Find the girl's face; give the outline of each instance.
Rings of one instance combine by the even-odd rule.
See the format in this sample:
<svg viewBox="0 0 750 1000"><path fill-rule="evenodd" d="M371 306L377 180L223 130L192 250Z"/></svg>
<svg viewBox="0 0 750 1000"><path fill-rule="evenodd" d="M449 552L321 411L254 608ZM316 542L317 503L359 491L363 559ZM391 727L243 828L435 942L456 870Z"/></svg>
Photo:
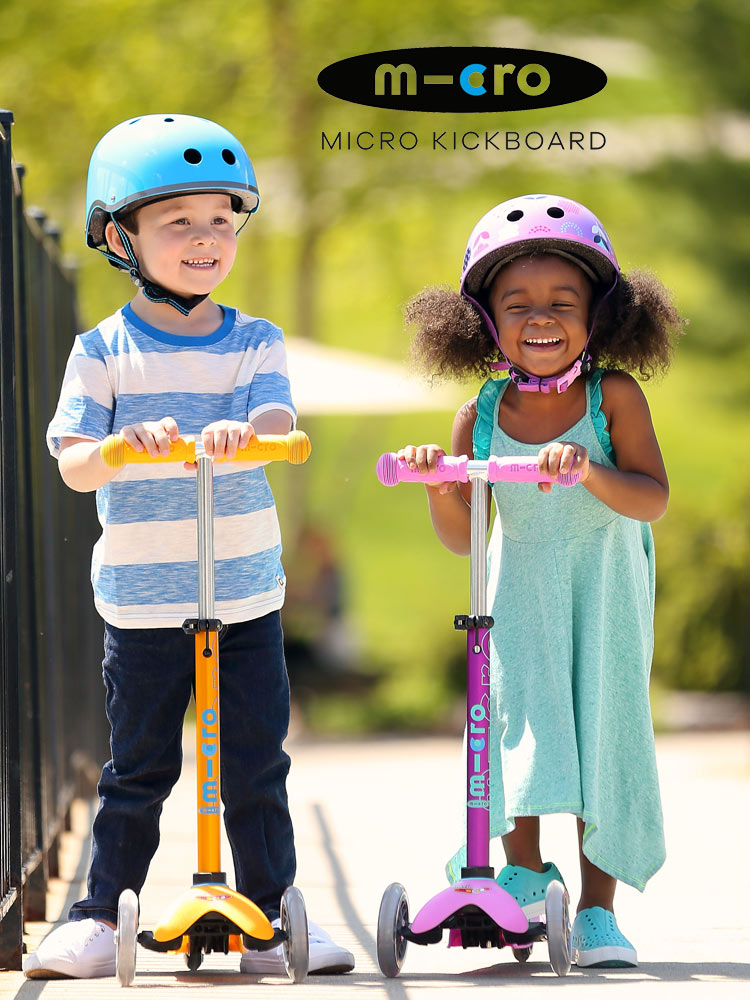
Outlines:
<svg viewBox="0 0 750 1000"><path fill-rule="evenodd" d="M574 264L553 254L538 254L518 258L500 269L490 288L489 299L490 311L494 318L500 346L507 359L526 372L541 377L558 375L569 369L584 349L588 334L588 315L592 291L590 283L583 271Z"/></svg>

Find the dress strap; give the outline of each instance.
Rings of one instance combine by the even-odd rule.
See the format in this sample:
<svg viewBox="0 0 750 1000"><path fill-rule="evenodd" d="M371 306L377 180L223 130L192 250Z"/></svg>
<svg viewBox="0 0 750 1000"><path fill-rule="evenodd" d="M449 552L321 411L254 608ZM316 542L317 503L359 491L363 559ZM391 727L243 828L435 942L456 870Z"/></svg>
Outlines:
<svg viewBox="0 0 750 1000"><path fill-rule="evenodd" d="M474 459L485 460L489 458L492 438L496 416L495 416L498 397L502 394L510 379L504 378L490 378L482 385L477 398L477 418L474 425L473 434L473 445Z"/></svg>
<svg viewBox="0 0 750 1000"><path fill-rule="evenodd" d="M590 414L596 435L607 457L615 464L615 456L607 426L606 416L602 410L602 391L601 382L605 371L601 369L594 369L590 376L588 383Z"/></svg>
<svg viewBox="0 0 750 1000"><path fill-rule="evenodd" d="M497 402L510 380L506 378L490 378L482 385L477 398L477 417L473 430L473 450L475 459L485 460L489 458L496 417ZM589 412L596 435L607 457L615 464L615 456L607 426L606 416L602 410L602 378L605 373L602 369L594 369L588 380Z"/></svg>

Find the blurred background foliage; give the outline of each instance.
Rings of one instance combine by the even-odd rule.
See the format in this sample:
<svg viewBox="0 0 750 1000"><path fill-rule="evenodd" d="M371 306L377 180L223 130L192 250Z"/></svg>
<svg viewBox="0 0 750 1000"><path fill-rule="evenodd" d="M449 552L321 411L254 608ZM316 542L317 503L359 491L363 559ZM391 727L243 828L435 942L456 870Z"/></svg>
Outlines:
<svg viewBox="0 0 750 1000"><path fill-rule="evenodd" d="M634 0L618 9L596 0L507 0L501 5L485 0L352 0L257 0L224 6L193 0L61 0L3 0L0 19L0 103L15 112L14 155L26 165L26 204L38 204L63 227L63 246L78 270L82 321L87 326L113 311L130 293L128 283L82 245L85 178L89 155L103 132L130 115L178 111L217 119L241 138L256 165L263 206L242 234L238 263L218 297L256 315L267 315L291 334L404 362L409 345L400 314L403 302L427 283L456 283L466 240L475 221L492 205L516 193L551 190L585 202L604 220L625 270L636 265L657 271L690 323L667 380L645 386L669 470L673 494L668 514L656 526L658 569L655 680L663 688L742 692L748 685L748 480L742 445L750 428L748 316L750 137L748 113L750 7L739 0ZM271 469L285 531L290 597L285 619L293 684L311 725L324 729L433 728L450 722L463 686L463 640L452 630L452 617L468 603L468 564L442 550L432 534L421 489L382 490L372 472L377 455L412 441L449 441L452 413L299 417L314 440L314 460L301 469ZM384 111L345 103L320 91L315 77L326 64L365 51L427 45L505 45L556 51L590 60L606 70L610 82L600 94L572 106L503 115L445 115ZM600 131L608 139L602 151L432 150L433 131L541 132ZM416 150L324 150L320 132L417 132ZM456 387L456 406L479 387Z"/></svg>

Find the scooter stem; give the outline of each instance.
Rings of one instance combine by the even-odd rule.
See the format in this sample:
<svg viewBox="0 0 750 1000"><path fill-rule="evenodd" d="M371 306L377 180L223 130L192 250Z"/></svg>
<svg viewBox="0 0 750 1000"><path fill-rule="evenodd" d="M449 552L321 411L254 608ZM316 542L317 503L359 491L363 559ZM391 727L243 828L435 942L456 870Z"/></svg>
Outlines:
<svg viewBox="0 0 750 1000"><path fill-rule="evenodd" d="M470 583L470 612L472 616L486 616L487 570L487 525L489 493L486 475L469 472L472 485L471 496L471 538L470 561L471 578Z"/></svg>
<svg viewBox="0 0 750 1000"><path fill-rule="evenodd" d="M470 616L465 625L467 629L467 870L478 876L493 877L489 872L489 851L490 835L489 812L489 624L486 613L487 575L486 540L489 495L486 470L469 471L469 477L472 483L471 499Z"/></svg>
<svg viewBox="0 0 750 1000"><path fill-rule="evenodd" d="M213 519L214 515L213 486L213 464L209 457L202 455L197 460L197 480L196 484L197 502L198 578L198 617L202 620L214 619L215 609Z"/></svg>
<svg viewBox="0 0 750 1000"><path fill-rule="evenodd" d="M213 463L206 455L197 458L197 489L198 625L195 635L195 676L196 726L198 869L200 873L221 873L220 846L220 750L219 705L218 623L215 618L214 542L213 529Z"/></svg>

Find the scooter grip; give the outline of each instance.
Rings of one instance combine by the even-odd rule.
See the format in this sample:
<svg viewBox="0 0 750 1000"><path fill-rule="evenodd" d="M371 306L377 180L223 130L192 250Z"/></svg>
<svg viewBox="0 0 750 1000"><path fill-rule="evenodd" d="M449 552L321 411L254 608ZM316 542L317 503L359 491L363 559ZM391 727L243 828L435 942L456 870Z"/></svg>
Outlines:
<svg viewBox="0 0 750 1000"><path fill-rule="evenodd" d="M195 462L195 441L181 438L170 442L170 450L168 455L153 457L144 449L139 452L126 443L121 435L111 435L102 442L100 449L100 454L107 465L114 468L119 468L126 464L164 463L181 461L190 462Z"/></svg>
<svg viewBox="0 0 750 1000"><path fill-rule="evenodd" d="M258 435L253 437L245 449L238 449L234 461L266 461L285 460L293 464L303 464L311 453L310 440L304 432L296 430L286 435ZM170 441L170 451L168 455L151 457L145 449L139 452L126 443L121 435L111 435L102 442L100 452L105 463L111 467L119 468L125 464L141 463L196 462L196 446L194 440L179 438L175 442Z"/></svg>
<svg viewBox="0 0 750 1000"><path fill-rule="evenodd" d="M246 447L238 450L235 457L236 461L287 461L293 464L303 464L308 458L311 451L311 445L308 435L302 431L295 430L285 435L257 435L252 438Z"/></svg>
<svg viewBox="0 0 750 1000"><path fill-rule="evenodd" d="M488 461L488 482L493 483L500 481L506 482L553 483L565 486L574 486L580 478L580 474L572 472L561 474L556 477L540 474L536 460L529 456L508 456L500 458L491 455Z"/></svg>
<svg viewBox="0 0 750 1000"><path fill-rule="evenodd" d="M381 454L376 466L376 473L379 480L384 486L394 486L401 482L437 483L442 482L468 482L467 469L468 459L466 455L456 457L444 456L438 458L435 472L424 473L411 469L405 459L397 457L395 452Z"/></svg>

